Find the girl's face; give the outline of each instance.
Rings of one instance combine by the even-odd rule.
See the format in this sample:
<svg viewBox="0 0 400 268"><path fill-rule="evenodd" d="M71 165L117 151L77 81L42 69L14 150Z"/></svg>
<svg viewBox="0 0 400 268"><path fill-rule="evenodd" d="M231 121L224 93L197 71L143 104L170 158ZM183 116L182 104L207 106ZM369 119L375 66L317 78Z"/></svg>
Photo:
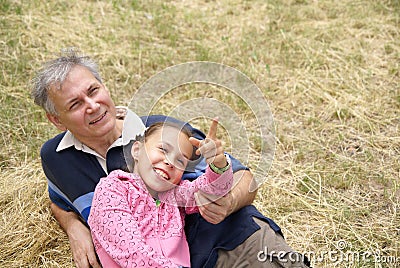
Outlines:
<svg viewBox="0 0 400 268"><path fill-rule="evenodd" d="M135 142L132 148L132 155L135 160L134 172L138 174L143 180L152 196L155 197L157 193L169 190L176 186L180 181L187 164L192 155L193 147L189 140L189 137L178 129L172 126L165 126L153 132L149 137L145 137L145 142Z"/></svg>

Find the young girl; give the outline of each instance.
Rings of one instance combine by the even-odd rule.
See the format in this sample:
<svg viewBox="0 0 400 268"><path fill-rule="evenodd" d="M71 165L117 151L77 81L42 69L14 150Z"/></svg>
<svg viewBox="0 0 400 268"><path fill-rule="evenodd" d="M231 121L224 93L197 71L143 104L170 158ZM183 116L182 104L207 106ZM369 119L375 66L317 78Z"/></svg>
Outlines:
<svg viewBox="0 0 400 268"><path fill-rule="evenodd" d="M224 153L221 143L216 137L218 121L213 119L209 132L205 140L201 141L191 137L185 128L165 122L150 126L146 131L143 138L133 144L131 152L135 162L133 173L129 173L119 170L113 171L105 178L101 179L96 188L88 222L90 226L95 247L103 267L190 267L190 261L189 250L184 231L184 213L198 213L194 195L198 190L219 196L226 194L231 188L233 179L232 169L228 158ZM184 171L194 154L194 147L198 148L195 153L204 157L209 165L205 173L192 182L181 179Z"/></svg>

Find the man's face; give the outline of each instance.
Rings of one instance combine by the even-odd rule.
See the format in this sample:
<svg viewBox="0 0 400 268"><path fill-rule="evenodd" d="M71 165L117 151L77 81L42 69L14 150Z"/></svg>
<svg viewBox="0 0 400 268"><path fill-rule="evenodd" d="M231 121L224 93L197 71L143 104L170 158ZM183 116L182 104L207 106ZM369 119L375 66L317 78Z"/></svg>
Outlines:
<svg viewBox="0 0 400 268"><path fill-rule="evenodd" d="M166 191L172 188L177 184L179 184L184 171L193 151L193 147L189 140L189 137L178 129L170 126L165 126L152 134L145 140L144 144L136 142L132 150L134 150L136 146L136 156L134 151L133 155L136 161L135 166L135 172L139 174L149 189L150 193Z"/></svg>
<svg viewBox="0 0 400 268"><path fill-rule="evenodd" d="M72 69L60 89L53 87L49 90L49 97L54 103L58 115L48 115L49 120L61 130L67 129L73 133L76 138L81 141L98 137L102 137L109 133L115 128L116 119L116 113L115 106L106 87L97 80L87 68L80 66L75 66Z"/></svg>

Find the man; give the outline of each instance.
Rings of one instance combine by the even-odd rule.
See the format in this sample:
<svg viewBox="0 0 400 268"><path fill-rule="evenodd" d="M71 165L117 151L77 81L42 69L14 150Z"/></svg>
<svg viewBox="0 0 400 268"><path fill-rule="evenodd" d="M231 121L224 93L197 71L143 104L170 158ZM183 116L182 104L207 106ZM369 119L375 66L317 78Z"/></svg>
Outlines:
<svg viewBox="0 0 400 268"><path fill-rule="evenodd" d="M43 108L49 121L63 132L45 143L41 150L42 166L48 180L48 186L52 212L69 239L73 257L77 267L101 267L95 253L87 222L94 190L99 180L113 170L126 168L127 164L124 157L124 147L129 146L136 135L143 132L146 127L156 122L175 119L159 116L140 117L128 110L124 120L117 119L117 110L106 87L102 82L96 63L88 57L81 56L73 49L68 49L60 57L46 63L33 81L32 96L35 102ZM248 169L232 157L232 164L235 180L239 182L226 196L213 202L211 197L199 192L196 198L200 213L186 219L186 231L191 254L191 267L234 267L240 264L247 264L252 267L290 267L290 262L297 263L297 267L304 267L301 260L291 260L293 250L285 243L280 228L271 220L263 216L251 205L256 193L248 191L252 176ZM205 169L201 162L194 171L185 173L185 179L194 179ZM260 262L259 252L265 249L269 252L261 252L269 257ZM197 138L204 138L204 134L194 128ZM268 255L273 251L281 255Z"/></svg>

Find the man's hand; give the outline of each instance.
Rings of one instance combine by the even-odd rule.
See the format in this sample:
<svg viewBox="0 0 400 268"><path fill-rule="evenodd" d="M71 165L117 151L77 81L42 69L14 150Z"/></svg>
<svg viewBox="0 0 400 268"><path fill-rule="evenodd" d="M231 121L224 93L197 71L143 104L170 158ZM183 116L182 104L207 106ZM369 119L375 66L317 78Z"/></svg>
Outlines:
<svg viewBox="0 0 400 268"><path fill-rule="evenodd" d="M98 263L93 244L91 234L89 229L80 222L76 222L70 226L68 236L73 257L75 263L78 268L87 268L91 267L96 268L101 268L101 265Z"/></svg>
<svg viewBox="0 0 400 268"><path fill-rule="evenodd" d="M59 223L61 227L66 233L69 239L71 249L73 256L74 261L77 267L78 268L101 268L101 266L97 260L96 254L94 248L90 231L80 220L77 215L73 212L68 212L63 210L53 203L52 203L50 207L56 219Z"/></svg>
<svg viewBox="0 0 400 268"><path fill-rule="evenodd" d="M216 197L199 191L195 195L196 202L198 206L200 213L205 220L213 224L217 224L224 220L227 216L245 206L250 205L253 201L256 195L256 191L252 192L249 192L250 186L253 182L253 177L250 171L244 170L240 170L234 173L234 188L228 193L224 196L216 200Z"/></svg>
<svg viewBox="0 0 400 268"><path fill-rule="evenodd" d="M229 215L233 212L234 202L234 198L232 192L228 192L225 196L221 197L208 194L201 192L196 192L195 195L196 203L198 204L198 208L200 213L205 220L213 224L217 224L221 222ZM205 205L199 205L203 203Z"/></svg>
<svg viewBox="0 0 400 268"><path fill-rule="evenodd" d="M116 106L116 118L120 120L124 120L126 116L127 112L127 108L122 106Z"/></svg>

